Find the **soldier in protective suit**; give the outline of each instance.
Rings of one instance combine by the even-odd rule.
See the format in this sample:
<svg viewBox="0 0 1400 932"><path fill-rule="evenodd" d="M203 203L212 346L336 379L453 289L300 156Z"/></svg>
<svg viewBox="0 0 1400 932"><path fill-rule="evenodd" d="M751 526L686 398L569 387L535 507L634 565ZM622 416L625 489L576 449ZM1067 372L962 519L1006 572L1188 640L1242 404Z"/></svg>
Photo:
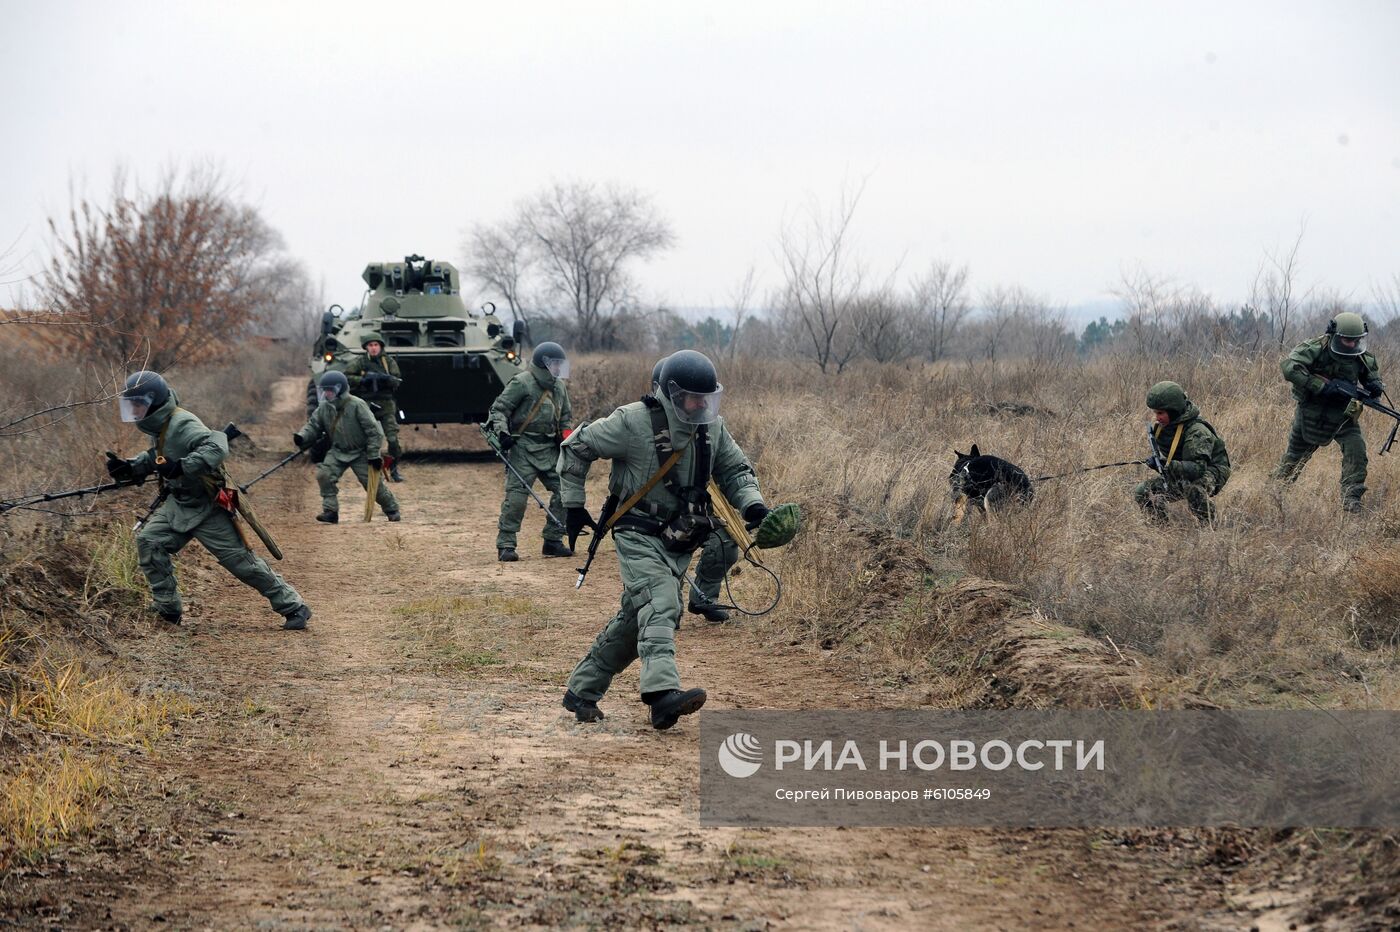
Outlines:
<svg viewBox="0 0 1400 932"><path fill-rule="evenodd" d="M560 484L557 463L562 431L571 423L572 409L566 382L570 365L563 348L556 343L545 342L536 347L529 368L515 375L492 404L488 419L488 430L495 434L502 453L528 485L524 485L510 469L505 470L505 492L498 521L497 549L499 562L517 561L517 536L527 505L527 490L537 479L551 495L549 509L559 522L545 520L542 551L545 557L563 557L572 555L572 550L563 543L563 510L559 499Z"/></svg>
<svg viewBox="0 0 1400 932"><path fill-rule="evenodd" d="M168 496L136 536L139 564L152 592L154 611L172 625L182 621L182 603L171 558L193 538L198 540L226 570L267 598L273 609L284 617L283 629L304 629L312 614L296 591L246 546L231 512L221 505L226 484L223 463L229 450L226 434L208 429L197 416L179 406L177 396L158 373L141 370L129 376L119 399L122 421L132 423L153 440L151 448L136 457L124 460L108 453L107 471L118 481L137 481L155 472Z"/></svg>
<svg viewBox="0 0 1400 932"><path fill-rule="evenodd" d="M352 393L367 402L379 423L387 443L386 463L390 480L397 482L403 481L398 471L401 452L395 392L403 383L398 362L384 351L384 343L380 334L369 330L360 338L365 355L354 357L345 370Z"/></svg>
<svg viewBox="0 0 1400 932"><path fill-rule="evenodd" d="M1153 432L1162 455L1160 462L1155 455L1145 463L1160 474L1137 485L1133 497L1155 520L1166 520L1166 503L1184 499L1198 520L1205 523L1214 519L1215 511L1210 499L1221 490L1231 474L1231 467L1225 443L1189 399L1181 386L1176 382L1164 381L1154 384L1147 393L1146 402L1154 416Z"/></svg>
<svg viewBox="0 0 1400 932"><path fill-rule="evenodd" d="M383 432L366 402L350 394L347 377L341 372L329 371L322 374L318 383L319 404L304 426L292 436L296 448L311 447L313 460L322 455L317 467L317 479L321 494L323 511L315 520L325 523L337 523L339 519L338 498L338 479L349 468L368 491L369 469L383 470L380 448L383 443ZM385 482L378 485L376 501L391 522L400 520L399 504Z"/></svg>
<svg viewBox="0 0 1400 932"><path fill-rule="evenodd" d="M562 704L581 721L592 722L604 717L597 705L617 673L641 659L640 690L655 729L671 728L681 716L697 711L707 698L704 689L682 689L675 661L675 631L682 612L679 580L696 550L718 526L706 486L711 477L749 525L756 526L768 515L750 463L718 417L723 390L712 362L701 353L685 350L666 359L658 379L661 395L619 407L607 418L581 426L561 445L559 469L571 538L587 526L599 533L612 529L624 590L620 610L608 623L571 676ZM601 529L585 508L585 483L591 464L598 459L612 459L608 499L603 511L611 516Z"/></svg>
<svg viewBox="0 0 1400 932"><path fill-rule="evenodd" d="M739 557L739 549L725 529L721 527L706 537L693 577L695 585L691 587L687 603L687 612L697 614L712 622L727 622L730 617L728 610L721 606L719 596L726 576ZM660 383L660 372L667 358L663 358L654 365L651 381L651 396L659 398L661 394Z"/></svg>
<svg viewBox="0 0 1400 932"><path fill-rule="evenodd" d="M1299 344L1280 364L1284 379L1289 382L1297 405L1286 449L1272 475L1276 478L1294 482L1313 453L1320 447L1335 441L1343 451L1340 484L1343 510L1360 512L1368 465L1366 443L1357 421L1363 406L1344 389L1354 389L1377 399L1384 391L1375 357L1366 350L1367 325L1359 314L1344 311L1331 320L1324 335Z"/></svg>

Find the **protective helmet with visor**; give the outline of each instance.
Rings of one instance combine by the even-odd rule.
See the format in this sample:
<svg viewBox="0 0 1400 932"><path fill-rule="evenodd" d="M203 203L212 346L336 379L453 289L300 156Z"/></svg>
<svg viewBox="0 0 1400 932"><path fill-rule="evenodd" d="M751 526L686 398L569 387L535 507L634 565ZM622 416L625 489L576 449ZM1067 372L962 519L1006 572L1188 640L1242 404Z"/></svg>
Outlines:
<svg viewBox="0 0 1400 932"><path fill-rule="evenodd" d="M344 373L333 370L322 374L318 382L318 395L321 403L332 403L347 392L349 388L348 380Z"/></svg>
<svg viewBox="0 0 1400 932"><path fill-rule="evenodd" d="M1344 312L1339 314L1329 322L1327 333L1330 337L1328 344L1332 352L1341 356L1359 356L1366 352L1366 340L1368 329L1361 315L1353 312Z"/></svg>
<svg viewBox="0 0 1400 932"><path fill-rule="evenodd" d="M723 391L723 387L718 380L716 370L711 360L703 354L692 350L680 350L663 362L659 379L663 396L669 400L676 416L682 423L697 425L712 423L718 419Z"/></svg>
<svg viewBox="0 0 1400 932"><path fill-rule="evenodd" d="M535 348L532 358L533 364L548 371L553 378L560 379L565 379L569 378L571 366L563 348L556 342L545 342L540 344Z"/></svg>
<svg viewBox="0 0 1400 932"><path fill-rule="evenodd" d="M152 371L142 370L128 376L124 388L119 397L120 416L123 422L132 423L142 420L152 411L164 404L170 398L170 389L162 376Z"/></svg>

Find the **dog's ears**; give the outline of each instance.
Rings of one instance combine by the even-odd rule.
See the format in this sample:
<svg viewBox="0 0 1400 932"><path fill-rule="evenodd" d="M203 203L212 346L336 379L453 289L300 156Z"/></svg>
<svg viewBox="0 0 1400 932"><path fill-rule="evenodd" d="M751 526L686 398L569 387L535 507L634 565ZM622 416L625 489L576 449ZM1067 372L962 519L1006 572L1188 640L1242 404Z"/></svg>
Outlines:
<svg viewBox="0 0 1400 932"><path fill-rule="evenodd" d="M961 452L955 449L954 452L956 458L960 460L965 458L969 458L969 455Z"/></svg>
<svg viewBox="0 0 1400 932"><path fill-rule="evenodd" d="M977 445L973 444L970 452L970 456L974 458L980 456L980 453Z"/></svg>

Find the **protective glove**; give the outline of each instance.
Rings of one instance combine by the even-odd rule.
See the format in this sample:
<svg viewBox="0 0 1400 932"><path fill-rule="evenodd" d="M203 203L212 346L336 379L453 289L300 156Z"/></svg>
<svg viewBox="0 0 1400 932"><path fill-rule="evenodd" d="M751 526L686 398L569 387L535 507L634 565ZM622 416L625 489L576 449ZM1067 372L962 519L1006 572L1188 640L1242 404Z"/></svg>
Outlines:
<svg viewBox="0 0 1400 932"><path fill-rule="evenodd" d="M1326 383L1321 393L1322 397L1351 398L1357 390L1356 384L1347 379L1333 378Z"/></svg>
<svg viewBox="0 0 1400 932"><path fill-rule="evenodd" d="M119 458L113 451L106 451L107 459L106 468L110 476L117 481L134 481L135 477L134 464L132 460Z"/></svg>
<svg viewBox="0 0 1400 932"><path fill-rule="evenodd" d="M756 529L770 513L770 509L762 502L757 502L748 506L743 512L743 516L748 530Z"/></svg>
<svg viewBox="0 0 1400 932"><path fill-rule="evenodd" d="M597 529L597 523L585 507L568 507L566 515L566 532L570 542L570 548L572 549L581 531L586 527Z"/></svg>
<svg viewBox="0 0 1400 932"><path fill-rule="evenodd" d="M1146 466L1156 472L1161 473L1165 465L1162 459L1154 453L1147 460L1143 461Z"/></svg>
<svg viewBox="0 0 1400 932"><path fill-rule="evenodd" d="M382 468L387 471L391 471L394 467L396 460L392 455L386 454L382 457L383 463Z"/></svg>
<svg viewBox="0 0 1400 932"><path fill-rule="evenodd" d="M292 438L293 440L294 447L299 450L303 447L305 442L302 436L298 433L294 433Z"/></svg>
<svg viewBox="0 0 1400 932"><path fill-rule="evenodd" d="M517 442L517 438L508 432L503 431L498 434L498 441L502 451L507 451L513 447Z"/></svg>
<svg viewBox="0 0 1400 932"><path fill-rule="evenodd" d="M1386 390L1384 384L1378 379L1364 383L1363 390L1372 398L1379 398Z"/></svg>
<svg viewBox="0 0 1400 932"><path fill-rule="evenodd" d="M382 470L383 466L383 458L376 456L369 458L368 463L370 467L376 470Z"/></svg>
<svg viewBox="0 0 1400 932"><path fill-rule="evenodd" d="M157 463L155 468L157 473L163 478L167 480L172 480L184 474L184 470L181 459L168 459L161 463Z"/></svg>

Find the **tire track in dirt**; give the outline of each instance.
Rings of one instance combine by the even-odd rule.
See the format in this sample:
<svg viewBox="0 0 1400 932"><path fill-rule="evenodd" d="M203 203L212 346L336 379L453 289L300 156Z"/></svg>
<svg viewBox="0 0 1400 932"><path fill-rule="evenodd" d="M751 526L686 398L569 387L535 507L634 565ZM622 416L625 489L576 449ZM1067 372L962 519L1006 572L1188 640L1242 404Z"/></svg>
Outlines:
<svg viewBox="0 0 1400 932"><path fill-rule="evenodd" d="M539 555L540 511L532 507L521 535L521 563L498 564L493 545L502 479L499 467L482 458L438 457L406 464L402 524L359 522L364 496L347 473L339 526L317 525L318 496L309 468L291 467L259 487L260 510L288 555L279 567L316 611L308 632L283 633L256 595L209 567L204 556L182 557L181 570L193 607L185 629L163 632L143 651L146 663L181 671L211 711L178 748L151 766L188 804L184 817L198 825L174 869L135 876L106 905L106 924L224 927L436 927L481 924L843 928L1052 928L1157 925L1220 907L1218 887L1170 852L1107 845L1104 833L1074 831L702 829L698 826L697 720L657 734L637 700L636 668L621 676L603 706L609 718L598 726L579 726L557 705L566 675L616 605L620 587L610 547L604 548L582 593L573 590L575 560L546 560ZM687 615L678 648L684 682L710 689L710 708L895 707L902 697L800 647L775 648L759 622L713 627ZM251 433L264 450L277 451L300 412L304 381L279 383L277 411Z"/></svg>

